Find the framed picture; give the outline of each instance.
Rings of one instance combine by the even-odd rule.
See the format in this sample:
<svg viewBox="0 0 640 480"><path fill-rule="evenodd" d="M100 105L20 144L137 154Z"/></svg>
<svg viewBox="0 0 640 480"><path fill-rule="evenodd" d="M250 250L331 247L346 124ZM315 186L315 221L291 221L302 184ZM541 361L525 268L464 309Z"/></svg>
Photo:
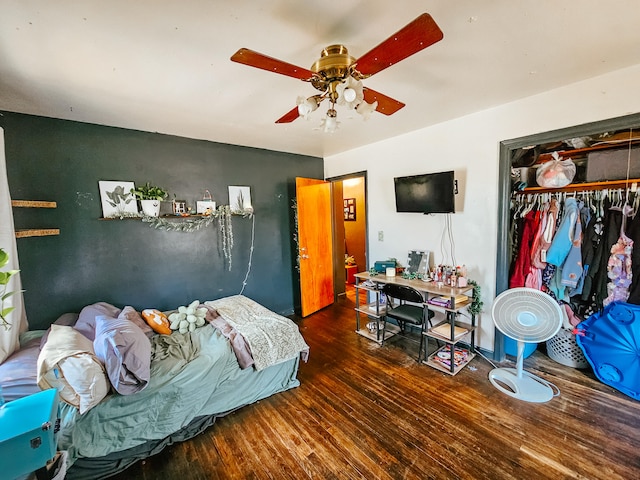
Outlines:
<svg viewBox="0 0 640 480"><path fill-rule="evenodd" d="M229 194L229 205L232 213L244 213L253 211L249 186L228 186Z"/></svg>
<svg viewBox="0 0 640 480"><path fill-rule="evenodd" d="M127 216L134 216L138 214L137 202L135 197L130 191L135 188L134 182L126 181L98 181L102 208L104 218L117 218Z"/></svg>
<svg viewBox="0 0 640 480"><path fill-rule="evenodd" d="M356 198L344 198L344 221L356 221Z"/></svg>

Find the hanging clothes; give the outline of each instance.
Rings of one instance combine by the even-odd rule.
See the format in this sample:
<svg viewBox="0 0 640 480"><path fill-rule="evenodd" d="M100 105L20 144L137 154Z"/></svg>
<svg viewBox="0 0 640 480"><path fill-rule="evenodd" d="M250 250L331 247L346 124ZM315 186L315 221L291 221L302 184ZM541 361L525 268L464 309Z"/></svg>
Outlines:
<svg viewBox="0 0 640 480"><path fill-rule="evenodd" d="M629 296L626 302L630 303L640 305L640 213L636 213L629 221L627 230L627 234L634 242L634 247L631 258L632 268L632 281L629 290Z"/></svg>
<svg viewBox="0 0 640 480"><path fill-rule="evenodd" d="M524 287L526 276L530 271L531 259L530 249L534 233L540 220L540 211L530 211L525 215L521 238L520 239L518 253L515 263L513 272L511 276L509 284L510 288Z"/></svg>
<svg viewBox="0 0 640 480"><path fill-rule="evenodd" d="M577 215L571 247L562 267L561 285L575 289L583 275L582 254L582 239L583 241L581 214ZM583 206L581 201L578 205L578 211L581 211Z"/></svg>
<svg viewBox="0 0 640 480"><path fill-rule="evenodd" d="M546 262L559 267L563 265L572 246L573 242L573 234L576 223L579 218L579 213L577 203L575 198L567 198L564 203L563 213L560 225L546 254Z"/></svg>
<svg viewBox="0 0 640 480"><path fill-rule="evenodd" d="M551 243L556 230L556 226L559 213L559 208L557 198L551 198L546 209L546 217L544 227L541 235L534 244L532 255L532 264L537 268L542 270L547 266L546 255Z"/></svg>
<svg viewBox="0 0 640 480"><path fill-rule="evenodd" d="M601 241L596 252L599 262L598 269L594 273L593 290L591 299L593 303L595 311L600 310L604 307L604 300L608 295L607 285L609 282L607 271L610 254L613 245L617 243L622 225L622 211L614 208L613 209L611 201L607 197L604 204L604 227Z"/></svg>
<svg viewBox="0 0 640 480"><path fill-rule="evenodd" d="M615 301L619 301L626 302L629 296L629 289L632 279L632 253L634 241L625 234L626 219L630 211L630 207L626 205L622 208L621 214L622 218L620 235L616 243L612 246L610 255L607 266L608 277L610 281L607 285L608 296L603 300L603 305L606 306Z"/></svg>

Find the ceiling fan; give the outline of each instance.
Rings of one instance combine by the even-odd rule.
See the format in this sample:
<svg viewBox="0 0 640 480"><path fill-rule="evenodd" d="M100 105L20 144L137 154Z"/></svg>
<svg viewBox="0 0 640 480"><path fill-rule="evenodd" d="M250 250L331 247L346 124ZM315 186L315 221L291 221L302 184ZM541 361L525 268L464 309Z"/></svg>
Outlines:
<svg viewBox="0 0 640 480"><path fill-rule="evenodd" d="M323 49L320 58L308 69L293 65L246 48L241 48L231 57L232 61L309 82L321 93L306 98L298 97L296 106L280 118L274 123L291 123L300 116L307 118L310 113L316 110L322 101L328 99L331 105L321 125L325 132L334 132L337 126L337 112L334 105L344 105L357 111L366 119L374 110L389 116L401 109L406 104L363 86L362 81L439 41L443 38L443 33L433 19L428 13L423 13L397 32L357 59L351 56L345 46L340 44L331 45Z"/></svg>

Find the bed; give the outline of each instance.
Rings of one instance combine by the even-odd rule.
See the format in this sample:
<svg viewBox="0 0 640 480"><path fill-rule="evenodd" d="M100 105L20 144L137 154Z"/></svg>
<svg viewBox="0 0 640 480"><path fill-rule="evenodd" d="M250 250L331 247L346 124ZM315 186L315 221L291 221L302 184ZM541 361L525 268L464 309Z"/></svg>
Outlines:
<svg viewBox="0 0 640 480"><path fill-rule="evenodd" d="M61 423L58 438L58 450L66 452L68 480L106 478L123 470L138 460L156 454L169 444L191 438L207 428L221 416L274 394L299 386L297 375L300 359L307 360L308 348L294 322L273 312L244 296L234 296L204 303L210 312L205 325L190 332L167 335L146 332L150 345L149 377L139 391L129 394L120 394L112 387L109 394L81 414L82 409L61 401ZM39 391L38 372L42 381L42 353L53 340L54 329L47 332L26 332L21 339L21 348L0 365L0 380L7 401ZM75 330L82 330L78 316L66 314L57 322ZM249 352L251 358L247 358L243 348Z"/></svg>

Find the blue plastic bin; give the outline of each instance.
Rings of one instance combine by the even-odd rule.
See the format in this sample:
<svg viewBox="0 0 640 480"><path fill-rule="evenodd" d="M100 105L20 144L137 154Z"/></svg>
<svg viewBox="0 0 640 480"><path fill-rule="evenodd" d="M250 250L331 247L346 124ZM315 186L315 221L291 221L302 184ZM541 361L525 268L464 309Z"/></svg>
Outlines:
<svg viewBox="0 0 640 480"><path fill-rule="evenodd" d="M505 336L504 339L504 348L506 354L517 358L517 341ZM537 348L538 344L536 343L525 343L523 358L526 358L532 354Z"/></svg>

